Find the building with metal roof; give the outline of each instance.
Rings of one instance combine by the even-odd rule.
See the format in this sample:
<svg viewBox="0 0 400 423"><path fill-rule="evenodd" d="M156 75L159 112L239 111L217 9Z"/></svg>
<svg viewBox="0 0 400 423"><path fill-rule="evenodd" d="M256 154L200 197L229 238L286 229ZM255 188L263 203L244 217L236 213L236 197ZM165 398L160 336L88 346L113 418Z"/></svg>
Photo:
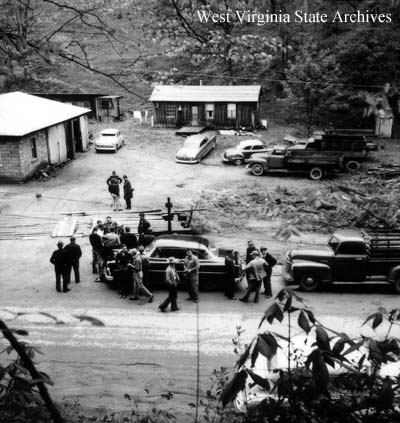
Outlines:
<svg viewBox="0 0 400 423"><path fill-rule="evenodd" d="M194 127L203 126L215 128L227 128L254 127L258 124L259 116L259 101L261 89L261 85L223 86L211 86L201 85L197 86L169 85L159 85L154 88L149 100L155 105L155 123L160 125L177 127L188 126Z"/></svg>
<svg viewBox="0 0 400 423"><path fill-rule="evenodd" d="M10 181L22 181L30 177L46 164L57 165L75 157L75 153L87 150L88 146L88 130L87 115L91 110L19 92L0 94L0 179Z"/></svg>

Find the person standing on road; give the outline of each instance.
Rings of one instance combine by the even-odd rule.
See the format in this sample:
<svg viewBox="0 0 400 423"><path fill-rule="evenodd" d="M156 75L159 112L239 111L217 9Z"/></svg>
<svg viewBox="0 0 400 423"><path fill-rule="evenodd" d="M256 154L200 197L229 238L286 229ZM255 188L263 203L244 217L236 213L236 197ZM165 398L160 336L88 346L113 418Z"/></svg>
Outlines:
<svg viewBox="0 0 400 423"><path fill-rule="evenodd" d="M239 299L243 302L248 302L251 293L255 291L254 303L258 303L259 299L260 290L262 281L266 276L266 272L268 268L268 265L265 260L260 257L258 251L253 251L251 254L252 259L246 266L246 270L248 270L249 279L248 280L248 287L245 296Z"/></svg>
<svg viewBox="0 0 400 423"><path fill-rule="evenodd" d="M50 261L54 266L56 281L56 292L62 292L60 291L67 292L71 290L68 288L67 267L68 261L67 254L63 247L64 245L60 239L57 244L57 249L52 254ZM62 280L62 290L61 287L61 278Z"/></svg>
<svg viewBox="0 0 400 423"><path fill-rule="evenodd" d="M113 170L111 175L107 180L106 182L108 186L108 189L111 195L112 199L112 206L114 211L118 211L122 209L120 201L120 192L119 185L122 181L122 179L117 175L115 170Z"/></svg>
<svg viewBox="0 0 400 423"><path fill-rule="evenodd" d="M117 267L116 272L118 281L118 285L120 290L120 298L126 298L132 291L132 279L133 259L132 255L129 253L126 244L121 244L122 250L117 254L116 259L116 265Z"/></svg>
<svg viewBox="0 0 400 423"><path fill-rule="evenodd" d="M139 214L138 235L139 233L139 244L142 245L142 243L141 241L144 234L147 234L149 229L151 229L151 225L149 221L145 218L145 214L142 212L139 213Z"/></svg>
<svg viewBox="0 0 400 423"><path fill-rule="evenodd" d="M135 301L139 299L139 295L142 291L148 298L148 302L153 302L154 295L143 285L143 280L142 261L140 255L136 249L132 249L131 253L133 257L133 296L128 299Z"/></svg>
<svg viewBox="0 0 400 423"><path fill-rule="evenodd" d="M247 244L246 255L245 263L246 265L249 264L252 259L253 259L252 254L253 251L258 251L254 244L255 243L251 240L249 240ZM249 283L249 279L251 279L251 271L247 269L245 269L246 281L247 279L248 285Z"/></svg>
<svg viewBox="0 0 400 423"><path fill-rule="evenodd" d="M99 227L95 226L92 231L91 235L89 236L89 240L92 247L92 273L99 275L95 282L99 282L102 274L103 267L102 263L103 263L102 257L103 251L103 244L102 239L98 232L98 228Z"/></svg>
<svg viewBox="0 0 400 423"><path fill-rule="evenodd" d="M140 245L138 249L139 253L142 263L143 279L143 283L146 288L149 289L150 283L150 271L149 273L150 268L150 264L149 260L147 256L144 252L146 248L142 245Z"/></svg>
<svg viewBox="0 0 400 423"><path fill-rule="evenodd" d="M177 305L177 286L180 280L180 279L175 267L176 261L174 257L170 257L168 260L168 265L166 269L166 280L169 296L159 305L159 309L163 312L165 312L170 303L171 305L171 312L180 310Z"/></svg>
<svg viewBox="0 0 400 423"><path fill-rule="evenodd" d="M187 254L184 260L184 272L186 279L187 288L189 295L188 299L196 303L198 302L199 298L199 272L200 264L198 259L191 250L187 250Z"/></svg>
<svg viewBox="0 0 400 423"><path fill-rule="evenodd" d="M268 269L266 272L266 276L263 280L264 290L264 296L268 298L272 297L271 279L272 273L272 268L277 264L277 260L269 253L267 247L260 247L261 255L262 258L266 261L268 265Z"/></svg>
<svg viewBox="0 0 400 423"><path fill-rule="evenodd" d="M119 247L121 243L120 241L120 237L115 233L115 229L114 227L110 227L109 232L106 233L103 237L103 260L105 261L110 259L113 255L113 249L115 249Z"/></svg>
<svg viewBox="0 0 400 423"><path fill-rule="evenodd" d="M130 182L128 179L127 175L123 175L123 179L124 183L123 188L124 193L124 197L126 204L126 209L131 209L131 200L133 196L134 187L133 189Z"/></svg>
<svg viewBox="0 0 400 423"><path fill-rule="evenodd" d="M80 260L82 253L80 246L76 243L76 239L73 235L70 239L70 243L65 246L64 249L67 253L68 259L68 263L67 270L68 280L70 281L71 276L71 271L73 268L74 272L75 283L80 283L79 258Z"/></svg>
<svg viewBox="0 0 400 423"><path fill-rule="evenodd" d="M227 255L225 258L225 296L229 299L234 300L236 299L234 295L235 283L235 259L233 254L233 250L228 250Z"/></svg>

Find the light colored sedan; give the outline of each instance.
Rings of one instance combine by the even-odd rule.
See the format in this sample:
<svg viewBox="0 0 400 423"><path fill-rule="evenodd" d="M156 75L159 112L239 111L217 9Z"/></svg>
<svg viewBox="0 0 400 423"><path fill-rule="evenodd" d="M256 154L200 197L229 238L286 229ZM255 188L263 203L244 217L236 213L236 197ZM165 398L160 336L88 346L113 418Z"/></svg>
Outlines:
<svg viewBox="0 0 400 423"><path fill-rule="evenodd" d="M261 140L257 139L248 139L240 142L236 147L228 149L222 154L222 158L223 162L228 163L232 163L236 165L241 165L249 160L252 154L257 153L262 153L266 151L267 147L263 144Z"/></svg>
<svg viewBox="0 0 400 423"><path fill-rule="evenodd" d="M190 164L199 163L210 151L216 147L216 133L213 131L206 131L206 132L190 136L186 139L182 148L177 152L176 157L176 162L181 163L186 163Z"/></svg>
<svg viewBox="0 0 400 423"><path fill-rule="evenodd" d="M98 137L95 142L95 148L96 152L103 151L112 151L117 152L119 148L121 148L125 140L119 129L109 128L101 131Z"/></svg>

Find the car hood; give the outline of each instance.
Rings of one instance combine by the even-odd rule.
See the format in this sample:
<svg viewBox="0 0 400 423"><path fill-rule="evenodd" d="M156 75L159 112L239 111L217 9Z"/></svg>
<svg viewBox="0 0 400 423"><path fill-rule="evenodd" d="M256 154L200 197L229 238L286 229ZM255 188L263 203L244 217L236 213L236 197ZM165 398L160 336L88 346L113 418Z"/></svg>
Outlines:
<svg viewBox="0 0 400 423"><path fill-rule="evenodd" d="M226 150L225 150L224 154L227 156L243 156L243 154L239 149L235 148L230 148Z"/></svg>
<svg viewBox="0 0 400 423"><path fill-rule="evenodd" d="M307 260L316 261L319 259L329 258L333 256L333 252L331 248L327 246L322 246L320 247L309 247L294 249L289 252L289 256L292 260L294 259Z"/></svg>
<svg viewBox="0 0 400 423"><path fill-rule="evenodd" d="M183 147L184 148L179 149L177 153L176 152L176 157L183 158L194 158L198 152L198 149L195 149Z"/></svg>

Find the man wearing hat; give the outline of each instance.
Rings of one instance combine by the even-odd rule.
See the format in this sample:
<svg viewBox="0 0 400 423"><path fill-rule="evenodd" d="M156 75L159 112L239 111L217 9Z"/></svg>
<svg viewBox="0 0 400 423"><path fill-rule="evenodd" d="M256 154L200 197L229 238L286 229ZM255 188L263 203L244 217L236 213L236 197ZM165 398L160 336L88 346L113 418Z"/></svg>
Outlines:
<svg viewBox="0 0 400 423"><path fill-rule="evenodd" d="M259 299L259 295L262 281L266 276L266 270L268 269L268 265L266 261L260 257L258 250L255 250L250 253L252 260L246 265L245 269L248 271L246 275L248 276L248 287L245 295L239 300L243 302L248 302L251 292L255 292L254 302L257 303Z"/></svg>
<svg viewBox="0 0 400 423"><path fill-rule="evenodd" d="M57 292L62 292L60 291L67 292L71 290L68 288L67 269L67 254L63 247L64 245L60 239L57 244L57 249L52 254L50 261L54 266L56 279L56 288ZM62 279L62 291L61 288L61 277Z"/></svg>
<svg viewBox="0 0 400 423"><path fill-rule="evenodd" d="M225 282L225 295L228 299L235 300L234 294L235 284L235 260L233 252L233 250L229 250L227 251L227 255L225 258L225 273L226 277Z"/></svg>
<svg viewBox="0 0 400 423"><path fill-rule="evenodd" d="M76 243L76 239L73 235L70 239L70 243L65 246L64 249L67 253L69 260L67 268L67 274L68 280L69 282L72 268L74 272L75 283L80 283L79 260L82 255L81 247Z"/></svg>
<svg viewBox="0 0 400 423"><path fill-rule="evenodd" d="M124 197L126 204L126 209L131 209L131 200L133 196L133 192L134 190L127 176L128 175L123 175L123 179L124 183L123 188L124 193Z"/></svg>
<svg viewBox="0 0 400 423"><path fill-rule="evenodd" d="M131 249L131 253L133 257L133 296L128 299L133 300L139 300L139 295L141 291L148 297L148 302L153 302L154 295L143 285L143 279L142 262L141 257L139 253L136 249Z"/></svg>
<svg viewBox="0 0 400 423"><path fill-rule="evenodd" d="M264 290L264 295L268 298L272 296L271 281L272 272L272 268L277 264L277 260L269 253L267 247L260 247L261 255L262 258L267 262L268 266L268 270L266 271L267 275L266 276L263 280Z"/></svg>
<svg viewBox="0 0 400 423"><path fill-rule="evenodd" d="M179 276L176 270L176 261L174 257L170 257L168 260L168 265L166 269L166 282L168 289L169 296L159 305L159 309L163 312L165 312L169 304L171 304L171 311L175 311L179 310L177 303L177 286L180 280Z"/></svg>

